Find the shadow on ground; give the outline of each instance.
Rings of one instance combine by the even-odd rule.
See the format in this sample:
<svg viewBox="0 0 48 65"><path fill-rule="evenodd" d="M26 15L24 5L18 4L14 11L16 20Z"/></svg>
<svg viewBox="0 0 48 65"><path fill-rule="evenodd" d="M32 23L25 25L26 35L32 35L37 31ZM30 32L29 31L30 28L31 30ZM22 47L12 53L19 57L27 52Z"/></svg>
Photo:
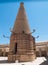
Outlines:
<svg viewBox="0 0 48 65"><path fill-rule="evenodd" d="M8 61L6 60L1 60L0 63L8 63Z"/></svg>
<svg viewBox="0 0 48 65"><path fill-rule="evenodd" d="M8 62L8 60L2 60L0 61L1 65L3 63L15 63L13 62Z"/></svg>
<svg viewBox="0 0 48 65"><path fill-rule="evenodd" d="M39 65L48 65L48 57L45 57L46 59L47 60Z"/></svg>

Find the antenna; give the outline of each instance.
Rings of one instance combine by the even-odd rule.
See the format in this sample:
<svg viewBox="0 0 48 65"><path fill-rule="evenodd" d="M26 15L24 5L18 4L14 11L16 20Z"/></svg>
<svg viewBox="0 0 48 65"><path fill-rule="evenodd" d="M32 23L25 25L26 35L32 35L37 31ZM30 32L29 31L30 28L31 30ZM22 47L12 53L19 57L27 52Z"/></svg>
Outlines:
<svg viewBox="0 0 48 65"><path fill-rule="evenodd" d="M36 38L36 39L40 37L38 36L34 38Z"/></svg>
<svg viewBox="0 0 48 65"><path fill-rule="evenodd" d="M34 33L36 30L34 28L32 33Z"/></svg>
<svg viewBox="0 0 48 65"><path fill-rule="evenodd" d="M37 30L33 29L34 30L30 33L28 34L31 34L35 32Z"/></svg>

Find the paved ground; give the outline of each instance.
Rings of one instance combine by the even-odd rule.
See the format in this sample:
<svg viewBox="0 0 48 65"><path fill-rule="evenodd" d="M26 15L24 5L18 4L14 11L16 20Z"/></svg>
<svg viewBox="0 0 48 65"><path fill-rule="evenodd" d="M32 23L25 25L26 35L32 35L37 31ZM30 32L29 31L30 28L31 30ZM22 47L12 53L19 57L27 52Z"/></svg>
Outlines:
<svg viewBox="0 0 48 65"><path fill-rule="evenodd" d="M48 57L46 57L46 61L40 64L41 65L48 65Z"/></svg>
<svg viewBox="0 0 48 65"><path fill-rule="evenodd" d="M6 57L0 57L0 65L48 65L48 57L44 58L46 57L36 57L38 58L33 61L31 62L24 62L20 63L22 62L18 63L16 60L16 63L8 63L7 59L9 58Z"/></svg>

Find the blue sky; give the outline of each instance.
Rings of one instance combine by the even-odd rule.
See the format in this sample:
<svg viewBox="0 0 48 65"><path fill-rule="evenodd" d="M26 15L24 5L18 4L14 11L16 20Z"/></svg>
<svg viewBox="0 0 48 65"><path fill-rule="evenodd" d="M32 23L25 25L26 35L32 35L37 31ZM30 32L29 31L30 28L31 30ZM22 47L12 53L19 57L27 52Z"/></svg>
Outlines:
<svg viewBox="0 0 48 65"><path fill-rule="evenodd" d="M40 1L42 2L24 2L24 6L26 11L26 16L27 14L28 22L30 27L31 33L33 29L36 29L36 32L32 34L35 38L38 34L39 36L39 38L35 40L37 41L35 42L48 41L48 1L42 1L44 2ZM10 37L11 34L10 29L11 27L12 29L17 15L20 4L20 2L11 2L13 3L9 2L11 3L0 3L0 44L7 44L11 41L9 40L11 39L3 38L3 34L5 34L5 35Z"/></svg>

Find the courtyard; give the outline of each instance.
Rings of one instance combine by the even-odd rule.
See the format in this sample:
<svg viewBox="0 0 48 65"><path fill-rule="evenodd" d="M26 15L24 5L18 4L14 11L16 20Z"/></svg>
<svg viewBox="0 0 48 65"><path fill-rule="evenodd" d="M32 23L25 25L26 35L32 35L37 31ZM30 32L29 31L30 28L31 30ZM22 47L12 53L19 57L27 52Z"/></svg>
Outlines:
<svg viewBox="0 0 48 65"><path fill-rule="evenodd" d="M28 62L18 62L16 59L15 63L10 63L7 61L8 57L0 57L0 65L48 65L48 56L47 58L45 57L37 57L34 61Z"/></svg>

